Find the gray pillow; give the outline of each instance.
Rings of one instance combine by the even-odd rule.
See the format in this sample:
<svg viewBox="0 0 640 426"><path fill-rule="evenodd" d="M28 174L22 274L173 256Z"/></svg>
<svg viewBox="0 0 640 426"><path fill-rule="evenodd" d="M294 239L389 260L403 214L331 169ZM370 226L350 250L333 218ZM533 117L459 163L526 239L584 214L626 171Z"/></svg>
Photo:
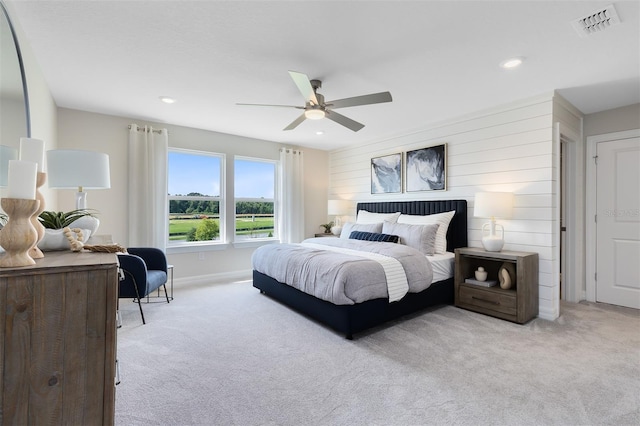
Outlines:
<svg viewBox="0 0 640 426"><path fill-rule="evenodd" d="M356 231L361 231L375 233L381 233L382 228L383 224L381 223L367 224L363 224L347 223L343 225L343 227L339 238L349 239L351 232Z"/></svg>
<svg viewBox="0 0 640 426"><path fill-rule="evenodd" d="M420 251L426 255L433 255L435 252L435 246L436 236L439 226L438 224L421 225L417 225L383 222L382 233L395 235L399 236L399 243L412 247Z"/></svg>

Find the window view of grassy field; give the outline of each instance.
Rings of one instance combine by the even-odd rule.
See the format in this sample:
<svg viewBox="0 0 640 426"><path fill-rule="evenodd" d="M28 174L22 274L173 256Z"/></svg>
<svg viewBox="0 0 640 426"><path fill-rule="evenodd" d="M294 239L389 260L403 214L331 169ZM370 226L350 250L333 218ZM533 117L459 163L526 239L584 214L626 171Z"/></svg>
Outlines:
<svg viewBox="0 0 640 426"><path fill-rule="evenodd" d="M274 221L273 214L267 215L259 215L246 214L242 215L237 215L235 220L236 236L247 238L264 238L273 236L274 228ZM170 241L187 241L189 233L197 230L204 220L212 220L216 225L219 230L219 217L215 215L189 215L171 214L169 221L169 237ZM220 236L219 233L212 240L218 240Z"/></svg>
<svg viewBox="0 0 640 426"><path fill-rule="evenodd" d="M220 211L221 199L221 187L224 188L223 164L227 160L220 154L171 150L168 157L169 169L168 184L169 206L169 241L175 243L205 241L220 241L222 229L227 240L234 241L256 238L269 238L275 236L274 202L276 163L272 161L246 158L234 158L234 195L225 199L235 203L235 231L225 218L225 211Z"/></svg>

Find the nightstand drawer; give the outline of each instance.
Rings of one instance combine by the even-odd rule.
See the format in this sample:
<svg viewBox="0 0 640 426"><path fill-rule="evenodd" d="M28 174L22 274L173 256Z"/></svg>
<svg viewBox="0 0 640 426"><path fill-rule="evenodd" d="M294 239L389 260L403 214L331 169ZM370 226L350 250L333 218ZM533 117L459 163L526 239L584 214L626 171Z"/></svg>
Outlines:
<svg viewBox="0 0 640 426"><path fill-rule="evenodd" d="M505 291L499 291L486 289L476 288L464 285L460 285L458 294L460 303L471 307L475 306L510 315L517 315L516 298L515 294L510 294Z"/></svg>

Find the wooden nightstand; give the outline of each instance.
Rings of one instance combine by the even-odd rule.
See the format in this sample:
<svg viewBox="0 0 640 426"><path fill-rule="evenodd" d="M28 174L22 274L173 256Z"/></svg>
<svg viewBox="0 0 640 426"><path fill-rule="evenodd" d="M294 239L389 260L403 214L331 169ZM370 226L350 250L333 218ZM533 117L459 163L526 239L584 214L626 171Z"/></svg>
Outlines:
<svg viewBox="0 0 640 426"><path fill-rule="evenodd" d="M314 237L336 237L338 236L331 233L318 233L314 235L316 236Z"/></svg>
<svg viewBox="0 0 640 426"><path fill-rule="evenodd" d="M455 250L455 271L454 278L455 306L522 324L538 316L538 253L509 251L489 252L479 248L460 248ZM488 273L488 280L498 280L498 272L504 262L514 264L516 272L515 287L506 290L501 288L499 284L493 287L484 287L465 283L465 278L474 278L474 273L481 265Z"/></svg>

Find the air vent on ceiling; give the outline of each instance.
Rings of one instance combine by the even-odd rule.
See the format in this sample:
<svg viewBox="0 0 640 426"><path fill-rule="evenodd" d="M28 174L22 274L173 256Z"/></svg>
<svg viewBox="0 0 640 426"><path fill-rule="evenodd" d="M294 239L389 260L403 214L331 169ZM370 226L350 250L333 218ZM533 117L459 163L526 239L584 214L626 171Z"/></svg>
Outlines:
<svg viewBox="0 0 640 426"><path fill-rule="evenodd" d="M615 25L620 24L620 20L613 5L609 5L603 9L576 20L572 22L572 25L580 37L584 37L604 30Z"/></svg>

